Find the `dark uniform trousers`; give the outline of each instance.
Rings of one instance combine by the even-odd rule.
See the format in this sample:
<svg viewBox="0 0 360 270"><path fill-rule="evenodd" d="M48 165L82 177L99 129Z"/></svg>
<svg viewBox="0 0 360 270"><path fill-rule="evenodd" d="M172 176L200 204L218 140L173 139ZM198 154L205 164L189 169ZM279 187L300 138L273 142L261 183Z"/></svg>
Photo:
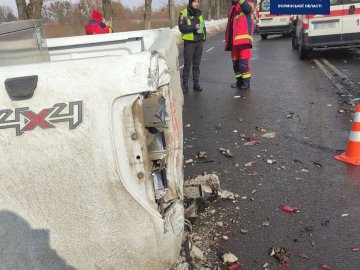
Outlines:
<svg viewBox="0 0 360 270"><path fill-rule="evenodd" d="M192 65L193 79L194 85L199 85L200 67L203 49L203 41L201 40L202 41L194 42L184 41L184 59L183 80L183 85L187 85L189 79L191 67Z"/></svg>

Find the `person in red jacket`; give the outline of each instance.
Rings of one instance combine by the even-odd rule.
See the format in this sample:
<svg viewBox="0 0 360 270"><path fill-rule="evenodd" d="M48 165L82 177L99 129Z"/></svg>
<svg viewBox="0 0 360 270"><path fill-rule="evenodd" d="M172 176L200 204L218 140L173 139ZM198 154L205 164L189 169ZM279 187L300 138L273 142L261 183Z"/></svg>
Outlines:
<svg viewBox="0 0 360 270"><path fill-rule="evenodd" d="M112 33L112 29L110 25L103 19L102 15L99 11L95 10L93 10L91 19L88 22L85 26L86 34L88 35L101 34Z"/></svg>
<svg viewBox="0 0 360 270"><path fill-rule="evenodd" d="M231 85L232 88L249 89L250 87L251 75L250 68L251 50L253 42L253 36L254 24L252 16L254 11L255 4L250 0L232 0L232 5L230 8L228 15L228 21L225 39L226 40L225 47L225 51L230 51L233 63L233 67L236 79L236 83Z"/></svg>

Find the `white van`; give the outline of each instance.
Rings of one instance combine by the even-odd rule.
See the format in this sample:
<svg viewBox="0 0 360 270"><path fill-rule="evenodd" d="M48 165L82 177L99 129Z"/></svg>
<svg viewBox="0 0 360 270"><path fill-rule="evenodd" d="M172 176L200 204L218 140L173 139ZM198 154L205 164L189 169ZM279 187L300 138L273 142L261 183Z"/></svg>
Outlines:
<svg viewBox="0 0 360 270"><path fill-rule="evenodd" d="M292 47L299 50L299 57L303 59L307 58L310 51L315 48L327 48L350 47L360 46L360 0L331 0L330 15L301 15L297 16L296 28L296 32L292 40Z"/></svg>
<svg viewBox="0 0 360 270"><path fill-rule="evenodd" d="M293 23L291 15L274 15L270 14L270 0L261 0L259 6L258 13L259 11L258 18L258 24L257 26L258 32L261 36L262 39L267 39L268 35L285 34L290 34L293 30Z"/></svg>

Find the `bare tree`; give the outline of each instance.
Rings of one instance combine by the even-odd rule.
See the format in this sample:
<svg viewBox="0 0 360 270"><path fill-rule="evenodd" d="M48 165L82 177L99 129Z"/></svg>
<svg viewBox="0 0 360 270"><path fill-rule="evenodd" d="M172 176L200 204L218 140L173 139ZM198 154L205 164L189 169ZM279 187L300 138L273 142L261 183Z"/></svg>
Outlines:
<svg viewBox="0 0 360 270"><path fill-rule="evenodd" d="M151 21L152 5L152 0L145 0L145 6L144 15L145 29L151 29Z"/></svg>
<svg viewBox="0 0 360 270"><path fill-rule="evenodd" d="M111 23L112 21L112 12L111 14L112 9L112 5L111 0L102 0L103 11L104 13L104 17L107 21Z"/></svg>
<svg viewBox="0 0 360 270"><path fill-rule="evenodd" d="M176 26L177 25L176 21L175 6L174 0L169 0L169 24L170 28L172 28Z"/></svg>
<svg viewBox="0 0 360 270"><path fill-rule="evenodd" d="M43 0L30 0L28 4L27 4L25 0L16 0L16 3L20 20L37 19L41 19L41 13L43 4Z"/></svg>

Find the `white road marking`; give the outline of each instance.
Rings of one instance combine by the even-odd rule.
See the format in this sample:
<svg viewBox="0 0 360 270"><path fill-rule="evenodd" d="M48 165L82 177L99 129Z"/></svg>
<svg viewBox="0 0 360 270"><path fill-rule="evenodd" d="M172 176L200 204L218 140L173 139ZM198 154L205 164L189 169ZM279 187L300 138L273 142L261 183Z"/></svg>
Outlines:
<svg viewBox="0 0 360 270"><path fill-rule="evenodd" d="M357 86L349 79L349 78L333 65L326 59L321 59L330 69L331 70L340 77L342 81L348 85L353 88Z"/></svg>
<svg viewBox="0 0 360 270"><path fill-rule="evenodd" d="M315 63L325 75L340 91L344 91L344 87L336 81L335 77L331 74L319 60L315 59L314 60Z"/></svg>
<svg viewBox="0 0 360 270"><path fill-rule="evenodd" d="M212 47L206 51L207 53L213 50L215 47Z"/></svg>

